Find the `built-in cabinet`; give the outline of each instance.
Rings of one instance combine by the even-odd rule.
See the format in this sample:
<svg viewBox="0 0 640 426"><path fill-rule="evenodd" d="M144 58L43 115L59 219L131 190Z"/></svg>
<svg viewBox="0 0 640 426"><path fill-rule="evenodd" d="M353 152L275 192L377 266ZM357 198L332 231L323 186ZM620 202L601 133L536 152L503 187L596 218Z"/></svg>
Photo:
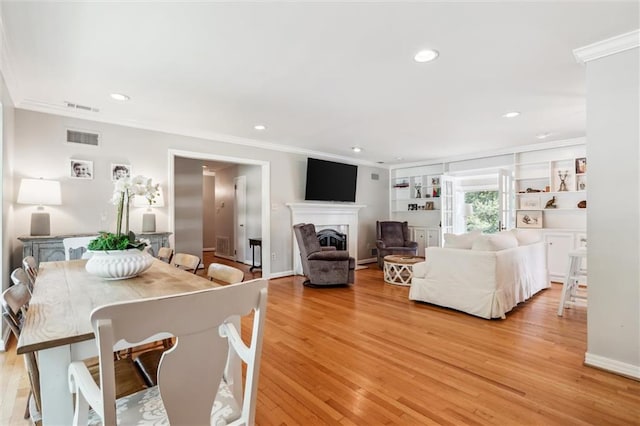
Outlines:
<svg viewBox="0 0 640 426"><path fill-rule="evenodd" d="M50 236L22 236L17 238L23 243L23 258L27 256L33 256L38 264L42 262L65 260L65 252L62 239L74 237L82 237L95 235L98 233L90 233L88 234L78 234ZM156 232L154 233L140 233L135 235L141 239L146 239L150 241L153 253L157 254L161 246L169 247L169 236L172 234L168 232Z"/></svg>
<svg viewBox="0 0 640 426"><path fill-rule="evenodd" d="M435 247L440 246L440 228L431 228L410 226L411 238L418 243L418 256L425 256L425 249L428 247Z"/></svg>

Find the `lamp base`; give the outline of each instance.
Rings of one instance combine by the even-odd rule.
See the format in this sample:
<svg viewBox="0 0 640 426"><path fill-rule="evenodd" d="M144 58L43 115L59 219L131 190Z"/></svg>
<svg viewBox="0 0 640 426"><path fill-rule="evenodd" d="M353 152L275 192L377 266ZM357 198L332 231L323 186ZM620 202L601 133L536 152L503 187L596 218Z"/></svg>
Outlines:
<svg viewBox="0 0 640 426"><path fill-rule="evenodd" d="M156 230L156 218L154 213L144 213L143 215L142 232L155 232Z"/></svg>
<svg viewBox="0 0 640 426"><path fill-rule="evenodd" d="M43 212L34 212L31 216L31 236L46 236L50 235L50 217L49 213Z"/></svg>

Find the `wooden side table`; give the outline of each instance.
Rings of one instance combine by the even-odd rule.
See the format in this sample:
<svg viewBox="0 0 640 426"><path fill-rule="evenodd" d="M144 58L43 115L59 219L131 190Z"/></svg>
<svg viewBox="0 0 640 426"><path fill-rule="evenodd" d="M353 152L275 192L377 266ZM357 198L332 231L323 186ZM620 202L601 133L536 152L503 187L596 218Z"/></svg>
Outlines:
<svg viewBox="0 0 640 426"><path fill-rule="evenodd" d="M406 286L410 286L413 274L412 269L414 264L425 261L425 257L415 256L389 255L384 257L384 264L383 269L385 282L390 284Z"/></svg>

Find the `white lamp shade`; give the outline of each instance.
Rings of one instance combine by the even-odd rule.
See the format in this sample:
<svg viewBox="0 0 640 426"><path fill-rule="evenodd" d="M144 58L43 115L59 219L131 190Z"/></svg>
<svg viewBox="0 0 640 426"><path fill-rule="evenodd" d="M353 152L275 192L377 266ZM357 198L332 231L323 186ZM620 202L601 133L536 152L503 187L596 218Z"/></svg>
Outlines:
<svg viewBox="0 0 640 426"><path fill-rule="evenodd" d="M134 207L164 207L164 200L162 188L158 186L158 191L154 199L154 203L150 205L146 197L138 195L134 197L133 202Z"/></svg>
<svg viewBox="0 0 640 426"><path fill-rule="evenodd" d="M20 185L18 194L17 203L24 204L49 205L61 205L61 189L59 181L40 179L22 179Z"/></svg>

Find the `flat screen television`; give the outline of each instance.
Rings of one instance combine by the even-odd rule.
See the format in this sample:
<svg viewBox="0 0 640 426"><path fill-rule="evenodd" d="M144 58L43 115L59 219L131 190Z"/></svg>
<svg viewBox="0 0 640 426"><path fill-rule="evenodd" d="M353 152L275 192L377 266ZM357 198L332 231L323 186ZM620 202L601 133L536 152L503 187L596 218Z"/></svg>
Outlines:
<svg viewBox="0 0 640 426"><path fill-rule="evenodd" d="M305 200L312 201L331 201L352 202L356 202L357 166L312 158L308 158L307 163L306 185Z"/></svg>

